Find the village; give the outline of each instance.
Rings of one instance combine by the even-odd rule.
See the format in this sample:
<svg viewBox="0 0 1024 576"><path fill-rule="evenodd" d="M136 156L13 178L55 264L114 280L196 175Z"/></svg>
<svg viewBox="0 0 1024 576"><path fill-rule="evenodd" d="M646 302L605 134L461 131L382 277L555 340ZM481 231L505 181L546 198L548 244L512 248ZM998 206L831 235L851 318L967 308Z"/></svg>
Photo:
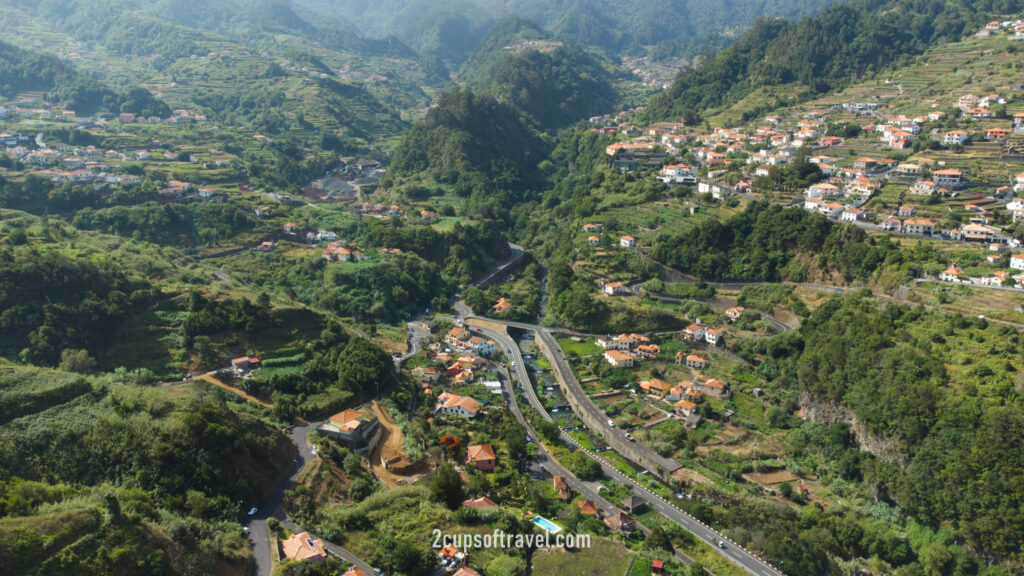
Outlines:
<svg viewBox="0 0 1024 576"><path fill-rule="evenodd" d="M1019 289L1024 279L1024 251L1021 246L1024 230L1017 226L1024 221L1024 131L1023 82L1012 83L1004 93L951 93L925 103L902 96L903 88L886 79L887 97L856 91L857 100L827 100L802 106L784 114L770 114L736 127L719 126L705 132L681 122L661 122L641 130L630 123L630 115L590 119L601 126L592 129L618 138L605 149L613 170L641 175L673 187L682 186L713 203L763 199L823 215L834 222L862 228L870 233L911 239L936 240L977 247L979 253L969 264L950 262L950 268L929 278L942 281L984 287ZM1018 20L988 23L976 36L980 45L992 39L1020 37L1023 24ZM584 228L586 243L593 248L615 244L623 248L634 248L639 240L628 234L605 244L597 222ZM797 171L818 175L801 186ZM701 202L688 202L690 216L705 207Z"/></svg>

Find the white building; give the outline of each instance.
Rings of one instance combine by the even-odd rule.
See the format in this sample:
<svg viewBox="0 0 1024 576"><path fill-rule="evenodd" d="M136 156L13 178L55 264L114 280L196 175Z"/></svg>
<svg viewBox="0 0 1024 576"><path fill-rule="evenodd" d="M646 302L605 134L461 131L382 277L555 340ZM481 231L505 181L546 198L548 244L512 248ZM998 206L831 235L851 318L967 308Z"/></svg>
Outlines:
<svg viewBox="0 0 1024 576"><path fill-rule="evenodd" d="M858 208L854 207L850 207L845 210L842 214L842 221L855 222L863 219L864 215L864 211Z"/></svg>
<svg viewBox="0 0 1024 576"><path fill-rule="evenodd" d="M944 133L942 141L944 145L964 145L968 139L968 134L966 131L958 130L954 130Z"/></svg>

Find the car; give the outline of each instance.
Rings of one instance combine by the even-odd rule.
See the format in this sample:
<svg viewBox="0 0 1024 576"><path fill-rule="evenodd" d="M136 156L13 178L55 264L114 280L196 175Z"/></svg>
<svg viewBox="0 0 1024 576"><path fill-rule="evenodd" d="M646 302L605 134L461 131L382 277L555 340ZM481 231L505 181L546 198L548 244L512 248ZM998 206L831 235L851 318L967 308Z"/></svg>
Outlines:
<svg viewBox="0 0 1024 576"><path fill-rule="evenodd" d="M609 419L607 422L608 426L611 427L615 427L615 424L613 420Z"/></svg>
<svg viewBox="0 0 1024 576"><path fill-rule="evenodd" d="M249 516L253 516L257 514L258 510L258 507L253 507L249 510L248 514Z"/></svg>
<svg viewBox="0 0 1024 576"><path fill-rule="evenodd" d="M724 549L726 548L726 545L724 541L723 540L719 540L717 544L719 548Z"/></svg>

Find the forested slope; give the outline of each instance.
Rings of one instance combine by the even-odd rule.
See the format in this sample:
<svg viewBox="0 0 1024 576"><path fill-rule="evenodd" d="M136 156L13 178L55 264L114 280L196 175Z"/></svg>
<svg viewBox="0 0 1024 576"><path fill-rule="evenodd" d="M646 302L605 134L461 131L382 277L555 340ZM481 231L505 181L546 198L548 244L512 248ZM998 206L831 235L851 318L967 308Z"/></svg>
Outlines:
<svg viewBox="0 0 1024 576"><path fill-rule="evenodd" d="M648 121L678 118L692 119L708 110L735 103L759 87L795 83L809 87L815 94L839 88L862 77L878 72L902 58L921 53L930 45L959 38L997 14L1014 14L1024 9L1021 0L988 0L966 3L951 3L939 0L857 0L834 6L815 16L796 22L761 19L738 41L695 69L682 71L670 89L652 100L646 114Z"/></svg>

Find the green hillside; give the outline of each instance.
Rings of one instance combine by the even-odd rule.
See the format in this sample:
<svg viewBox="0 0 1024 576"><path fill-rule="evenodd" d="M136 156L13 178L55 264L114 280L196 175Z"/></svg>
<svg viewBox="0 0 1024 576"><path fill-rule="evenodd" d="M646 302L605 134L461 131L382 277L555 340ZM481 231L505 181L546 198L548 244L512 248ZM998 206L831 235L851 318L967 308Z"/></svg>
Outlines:
<svg viewBox="0 0 1024 576"><path fill-rule="evenodd" d="M153 388L29 367L0 366L0 400L17 403L20 413L0 424L0 555L3 574L160 574L245 573L252 555L237 523L242 514L238 502L258 502L269 492L291 458L288 443L266 424L231 410L220 394L185 386Z"/></svg>
<svg viewBox="0 0 1024 576"><path fill-rule="evenodd" d="M155 6L142 10L123 3L120 10L111 10L109 5L91 0L77 0L59 11L50 6L0 2L0 29L10 41L70 59L81 70L115 88L142 85L163 95L174 108L200 108L211 118L234 122L239 114L254 117L269 106L236 102L242 96L287 99L292 110L303 109L315 128L338 130L369 140L402 130L396 105L406 109L425 105L430 99L424 90L447 82L447 72L393 41L364 41L342 30L316 27L297 16L284 4L266 3L249 6L214 26L215 16L230 9L219 4L196 10L195 27L182 26L177 19L161 17L175 11ZM283 125L277 121L256 126L259 131L269 132L274 124L293 131L308 129L292 117ZM297 63L314 57L326 66L312 68ZM303 55L290 65L289 54ZM369 81L376 76L387 75L388 80Z"/></svg>
<svg viewBox="0 0 1024 576"><path fill-rule="evenodd" d="M652 100L644 118L650 121L693 117L736 103L756 90L773 86L796 84L808 88L810 94L821 94L847 85L861 78L870 77L900 60L922 52L929 46L958 39L978 28L995 14L1014 14L1024 8L1020 2L959 4L933 0L895 1L887 0L859 0L830 8L819 14L796 23L780 20L761 20L738 41L695 69L681 72L670 89Z"/></svg>
<svg viewBox="0 0 1024 576"><path fill-rule="evenodd" d="M484 81L488 72L492 67L511 53L511 47L518 45L528 45L531 41L538 42L551 42L553 48L560 43L551 40L551 35L532 22L518 17L510 17L497 22L480 41L472 53L459 69L458 80L473 86Z"/></svg>
<svg viewBox="0 0 1024 576"><path fill-rule="evenodd" d="M544 158L547 145L514 109L487 95L479 95L465 89L455 89L442 95L437 106L430 110L424 120L418 123L405 135L393 154L391 166L381 184L386 187L427 187L428 194L450 192L468 199L466 214L476 218L502 219L508 216L510 208L528 199L531 191L537 191L544 182L538 165Z"/></svg>
<svg viewBox="0 0 1024 576"><path fill-rule="evenodd" d="M619 94L610 81L614 74L577 46L557 48L549 53L531 49L499 61L489 71L483 83L485 91L534 118L548 129L558 128L598 115L613 111L619 100Z"/></svg>

